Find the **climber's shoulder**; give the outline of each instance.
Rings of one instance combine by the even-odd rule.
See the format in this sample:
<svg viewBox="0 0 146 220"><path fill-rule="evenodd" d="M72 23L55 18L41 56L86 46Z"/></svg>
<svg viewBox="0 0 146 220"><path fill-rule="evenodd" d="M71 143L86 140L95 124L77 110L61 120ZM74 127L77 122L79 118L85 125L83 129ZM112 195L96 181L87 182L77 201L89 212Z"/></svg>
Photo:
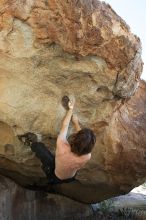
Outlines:
<svg viewBox="0 0 146 220"><path fill-rule="evenodd" d="M57 138L57 146L62 146L67 145L68 147L69 144L66 138L67 137L61 134L59 134Z"/></svg>

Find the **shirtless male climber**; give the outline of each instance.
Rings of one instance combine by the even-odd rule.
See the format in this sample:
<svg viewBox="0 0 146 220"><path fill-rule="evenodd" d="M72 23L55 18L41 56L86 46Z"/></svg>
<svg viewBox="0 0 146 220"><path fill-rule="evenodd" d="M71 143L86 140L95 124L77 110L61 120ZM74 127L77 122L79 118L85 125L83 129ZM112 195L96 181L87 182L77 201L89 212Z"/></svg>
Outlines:
<svg viewBox="0 0 146 220"><path fill-rule="evenodd" d="M61 129L57 139L56 149L55 156L52 154L42 142L37 142L37 136L29 132L21 136L21 141L23 137L27 143L29 143L32 150L41 161L42 165L42 168L46 175L49 183L50 184L69 183L75 180L75 176L78 170L82 168L91 158L91 152L96 142L96 138L92 130L88 128L81 129L79 123L77 116L73 114L73 109L75 104L75 100L73 99L68 101L68 109L65 116L64 120L63 120ZM72 118L72 120L76 133L72 134L67 139L67 135L69 124ZM19 138L20 140L20 135Z"/></svg>

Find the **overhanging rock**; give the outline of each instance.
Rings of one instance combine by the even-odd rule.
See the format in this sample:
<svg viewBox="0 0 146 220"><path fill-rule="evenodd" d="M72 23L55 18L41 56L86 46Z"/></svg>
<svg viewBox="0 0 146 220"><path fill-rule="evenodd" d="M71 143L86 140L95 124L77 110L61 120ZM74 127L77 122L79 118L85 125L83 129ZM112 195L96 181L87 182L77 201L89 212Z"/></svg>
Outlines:
<svg viewBox="0 0 146 220"><path fill-rule="evenodd" d="M77 174L77 185L65 185L59 186L55 190L72 198L85 202L94 202L126 192L135 186L145 181L146 177L146 142L145 134L146 128L145 123L146 119L145 112L146 95L145 91L146 83L139 80L142 71L141 46L139 38L132 34L126 23L112 10L110 6L100 1L74 0L65 1L59 0L13 1L5 0L0 2L0 109L0 168L0 173L10 177L24 186L36 184L41 185L47 182L41 169L39 160L35 157L28 147L24 146L18 140L17 135L27 132L39 133L43 136L43 140L54 153L55 143L65 111L61 104L61 100L64 95L74 95L76 99L76 111L83 127L91 127L97 135L97 143L93 151L91 161ZM91 192L96 191L93 196L79 196L79 189L87 189ZM99 187L103 186L100 190L101 196L98 192ZM69 133L73 131L70 126Z"/></svg>

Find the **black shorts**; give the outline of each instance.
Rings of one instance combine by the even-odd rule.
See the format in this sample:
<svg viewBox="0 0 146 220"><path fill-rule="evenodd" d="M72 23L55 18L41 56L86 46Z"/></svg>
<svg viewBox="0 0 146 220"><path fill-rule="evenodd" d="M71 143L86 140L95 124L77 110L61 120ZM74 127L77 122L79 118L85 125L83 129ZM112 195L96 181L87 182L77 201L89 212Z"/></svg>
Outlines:
<svg viewBox="0 0 146 220"><path fill-rule="evenodd" d="M55 157L46 147L42 142L35 142L31 144L31 149L34 153L35 152L36 157L39 158L42 164L42 169L46 175L48 180L48 183L51 184L56 184L67 183L71 182L75 180L75 177L70 178L63 180L59 179L55 174Z"/></svg>

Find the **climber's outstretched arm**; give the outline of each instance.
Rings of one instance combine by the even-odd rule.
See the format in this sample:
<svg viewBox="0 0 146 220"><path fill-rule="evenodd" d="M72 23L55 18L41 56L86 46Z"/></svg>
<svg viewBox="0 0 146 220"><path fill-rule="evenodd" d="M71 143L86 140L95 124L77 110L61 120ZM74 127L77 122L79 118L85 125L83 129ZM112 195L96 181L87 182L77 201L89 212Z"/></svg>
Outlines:
<svg viewBox="0 0 146 220"><path fill-rule="evenodd" d="M63 120L59 136L58 137L65 140L67 135L69 124L73 113L74 103L75 105L75 100L73 100L69 102L68 105L69 109L66 114Z"/></svg>

